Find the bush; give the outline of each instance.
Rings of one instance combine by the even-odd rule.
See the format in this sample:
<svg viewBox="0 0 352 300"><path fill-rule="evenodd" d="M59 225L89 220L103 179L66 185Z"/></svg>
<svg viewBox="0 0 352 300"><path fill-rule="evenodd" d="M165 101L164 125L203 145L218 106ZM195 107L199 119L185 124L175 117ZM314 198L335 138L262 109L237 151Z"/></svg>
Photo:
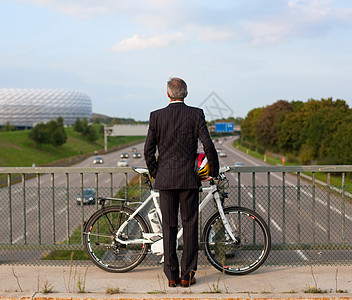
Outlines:
<svg viewBox="0 0 352 300"><path fill-rule="evenodd" d="M58 117L57 121L51 121L45 124L44 123L40 123L33 127L28 136L38 144L36 145L47 144L51 144L57 146L63 145L67 140L67 135L64 129L63 125L63 121L62 117Z"/></svg>

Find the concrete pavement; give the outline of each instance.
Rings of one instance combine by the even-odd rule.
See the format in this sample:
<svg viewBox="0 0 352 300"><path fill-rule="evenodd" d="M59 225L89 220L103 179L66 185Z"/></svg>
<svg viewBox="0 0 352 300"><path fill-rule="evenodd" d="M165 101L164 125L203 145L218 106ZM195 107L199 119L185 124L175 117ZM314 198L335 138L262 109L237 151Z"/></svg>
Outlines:
<svg viewBox="0 0 352 300"><path fill-rule="evenodd" d="M1 265L0 270L0 299L34 299L38 300L51 299L148 299L152 298L163 299L252 299L352 299L352 266L326 266L282 267L263 267L250 274L242 276L233 276L224 274L211 267L200 266L196 275L197 283L189 288L169 288L161 267L139 267L127 273L107 273L94 266L87 267L67 266L9 266ZM325 293L305 293L310 289L318 288ZM42 293L52 287L52 293Z"/></svg>

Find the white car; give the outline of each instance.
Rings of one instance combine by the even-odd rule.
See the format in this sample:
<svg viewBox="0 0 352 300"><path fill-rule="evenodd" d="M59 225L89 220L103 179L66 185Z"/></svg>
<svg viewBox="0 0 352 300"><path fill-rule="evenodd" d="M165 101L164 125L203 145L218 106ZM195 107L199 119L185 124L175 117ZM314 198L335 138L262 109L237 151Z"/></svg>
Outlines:
<svg viewBox="0 0 352 300"><path fill-rule="evenodd" d="M220 157L226 157L227 155L227 153L226 152L222 150L223 151L219 151L219 153L218 153Z"/></svg>
<svg viewBox="0 0 352 300"><path fill-rule="evenodd" d="M117 162L117 166L120 167L127 167L128 165L128 161L125 159L121 159L121 160Z"/></svg>

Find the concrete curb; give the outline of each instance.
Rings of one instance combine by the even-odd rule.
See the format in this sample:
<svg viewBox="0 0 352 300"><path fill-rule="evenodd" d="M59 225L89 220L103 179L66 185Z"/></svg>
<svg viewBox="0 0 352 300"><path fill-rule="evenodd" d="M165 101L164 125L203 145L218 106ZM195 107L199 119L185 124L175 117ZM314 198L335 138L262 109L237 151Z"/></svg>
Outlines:
<svg viewBox="0 0 352 300"><path fill-rule="evenodd" d="M312 270L311 266L297 267L290 266L282 267L262 267L254 272L243 276L234 276L223 274L211 267L200 266L196 274L197 283L189 288L169 288L162 268L139 267L127 273L107 273L96 267L89 267L89 272L85 273L87 268L79 267L72 269L68 267L40 266L10 266L0 265L0 299L66 300L119 299L123 300L158 299L166 300L191 299L291 299L352 299L352 271L351 266L314 266ZM45 281L53 285L53 293L42 294ZM84 280L85 293L78 293L78 281L86 273ZM313 286L326 292L323 293L304 293ZM119 289L120 294L108 294L108 287Z"/></svg>
<svg viewBox="0 0 352 300"><path fill-rule="evenodd" d="M204 300L240 300L245 299L268 300L289 299L296 300L306 299L309 300L348 300L352 299L352 294L300 294L294 295L282 294L272 295L267 297L259 294L246 293L242 294L226 294L212 295L210 296L206 294L185 294L179 295L173 294L153 295L123 294L107 296L107 295L87 293L79 296L68 294L60 294L22 293L10 293L6 296L0 296L0 300L98 300L96 299L111 300L115 299L122 300L180 300L184 299L191 300L199 299Z"/></svg>

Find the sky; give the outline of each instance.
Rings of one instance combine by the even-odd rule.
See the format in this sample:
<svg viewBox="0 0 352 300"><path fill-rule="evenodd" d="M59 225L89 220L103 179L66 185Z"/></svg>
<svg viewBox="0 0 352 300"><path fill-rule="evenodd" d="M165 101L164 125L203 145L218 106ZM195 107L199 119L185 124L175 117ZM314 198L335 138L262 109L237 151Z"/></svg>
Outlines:
<svg viewBox="0 0 352 300"><path fill-rule="evenodd" d="M345 100L352 108L352 1L344 0L143 0L0 0L0 88L37 88L74 89L87 93L92 100L92 112L115 117L148 120L150 111L169 105L165 87L170 77L180 77L187 82L189 95L184 101L189 105L203 108L208 120L224 117L245 117L250 110L272 104L278 100L302 100L329 98Z"/></svg>

